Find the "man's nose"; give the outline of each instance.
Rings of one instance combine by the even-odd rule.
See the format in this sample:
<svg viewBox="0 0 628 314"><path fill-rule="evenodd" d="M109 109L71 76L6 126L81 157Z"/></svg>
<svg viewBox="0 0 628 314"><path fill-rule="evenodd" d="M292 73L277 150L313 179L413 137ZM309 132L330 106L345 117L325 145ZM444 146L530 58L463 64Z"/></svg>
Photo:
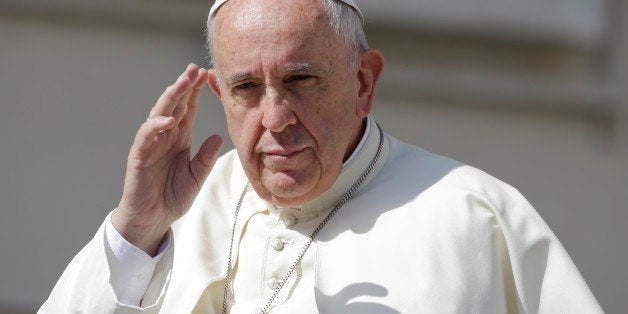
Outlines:
<svg viewBox="0 0 628 314"><path fill-rule="evenodd" d="M292 107L281 93L273 90L269 90L264 94L262 101L263 114L262 123L264 127L272 132L281 132L290 125L295 125L297 121L295 113Z"/></svg>

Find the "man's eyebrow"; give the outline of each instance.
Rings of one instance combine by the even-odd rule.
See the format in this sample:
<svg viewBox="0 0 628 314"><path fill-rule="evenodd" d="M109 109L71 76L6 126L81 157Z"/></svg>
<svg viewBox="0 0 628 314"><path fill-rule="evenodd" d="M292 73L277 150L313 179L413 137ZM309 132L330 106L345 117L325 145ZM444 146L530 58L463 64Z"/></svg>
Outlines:
<svg viewBox="0 0 628 314"><path fill-rule="evenodd" d="M295 73L303 72L310 73L324 73L325 71L309 63L305 63L301 64L298 64L290 67L286 69L286 72L290 74Z"/></svg>
<svg viewBox="0 0 628 314"><path fill-rule="evenodd" d="M299 73L324 73L328 72L324 70L309 63L305 63L301 64L297 64L286 69L286 73L290 74ZM245 80L254 76L252 72L240 72L242 73L237 73L230 76L228 78L226 81L227 85L232 85L238 82Z"/></svg>
<svg viewBox="0 0 628 314"><path fill-rule="evenodd" d="M228 78L226 81L227 84L230 85L246 79L251 77L254 75L250 72L243 72L241 73L237 73L230 76Z"/></svg>

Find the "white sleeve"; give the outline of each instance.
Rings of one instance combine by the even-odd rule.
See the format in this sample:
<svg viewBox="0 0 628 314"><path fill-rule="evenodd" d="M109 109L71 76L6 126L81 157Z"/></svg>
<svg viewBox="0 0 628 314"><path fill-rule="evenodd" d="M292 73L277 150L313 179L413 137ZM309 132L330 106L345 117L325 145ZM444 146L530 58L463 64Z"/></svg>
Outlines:
<svg viewBox="0 0 628 314"><path fill-rule="evenodd" d="M171 230L169 230L162 242L156 256L152 257L123 238L115 228L111 221L111 214L106 218L105 235L105 243L111 250L106 250L107 258L110 269L110 283L120 303L124 305L135 306L139 306L154 273L157 264L171 244L172 240Z"/></svg>

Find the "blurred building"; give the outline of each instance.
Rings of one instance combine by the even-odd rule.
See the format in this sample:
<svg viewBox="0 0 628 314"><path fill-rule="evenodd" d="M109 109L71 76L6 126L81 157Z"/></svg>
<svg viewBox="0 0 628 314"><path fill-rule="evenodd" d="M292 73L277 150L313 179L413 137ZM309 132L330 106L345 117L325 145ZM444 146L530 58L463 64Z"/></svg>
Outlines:
<svg viewBox="0 0 628 314"><path fill-rule="evenodd" d="M374 115L386 131L404 140L481 168L515 186L532 202L564 244L605 310L612 314L626 311L628 253L626 249L628 210L628 7L620 0L401 0L390 1L356 0L366 13L370 45L385 52L386 69L379 87ZM162 90L190 62L205 64L204 23L210 3L206 1L124 0L94 1L49 0L0 0L0 266L0 313L32 312L42 303L71 257L90 239L107 213L117 206L122 187L126 155L135 131ZM197 144L210 133L227 134L221 106L208 91L203 97L196 129Z"/></svg>

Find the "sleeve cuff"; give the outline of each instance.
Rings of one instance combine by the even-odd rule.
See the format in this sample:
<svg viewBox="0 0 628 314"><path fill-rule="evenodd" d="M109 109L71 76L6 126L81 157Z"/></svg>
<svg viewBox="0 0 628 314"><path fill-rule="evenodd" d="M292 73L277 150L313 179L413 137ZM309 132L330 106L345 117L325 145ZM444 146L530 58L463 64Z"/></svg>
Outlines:
<svg viewBox="0 0 628 314"><path fill-rule="evenodd" d="M142 250L132 244L122 237L112 224L111 217L110 213L105 220L105 238L110 250L107 255L110 268L110 283L121 304L133 306L139 306L144 295L151 280L157 264L162 258L172 242L172 234L170 229L166 234L158 250L158 254L154 257L152 257Z"/></svg>

